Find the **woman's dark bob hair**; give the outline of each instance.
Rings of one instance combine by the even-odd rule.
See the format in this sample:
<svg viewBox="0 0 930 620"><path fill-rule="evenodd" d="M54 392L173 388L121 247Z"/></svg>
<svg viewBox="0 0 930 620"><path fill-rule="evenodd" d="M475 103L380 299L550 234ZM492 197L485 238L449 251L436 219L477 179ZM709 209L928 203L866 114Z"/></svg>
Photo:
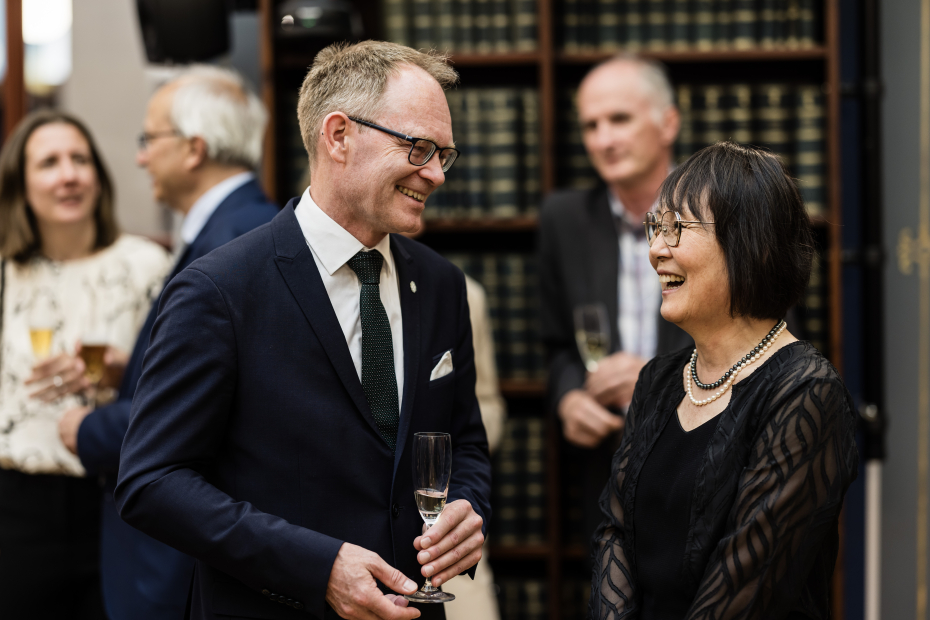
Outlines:
<svg viewBox="0 0 930 620"><path fill-rule="evenodd" d="M802 298L810 277L814 247L810 219L794 182L776 155L761 149L728 142L721 142L700 150L669 175L660 189L659 211L674 210L684 218L715 224L706 228L714 233L723 251L728 277L731 317L743 316L758 319L780 319Z"/></svg>
<svg viewBox="0 0 930 620"><path fill-rule="evenodd" d="M21 263L25 263L40 252L42 244L36 218L26 200L25 162L27 141L37 129L47 124L62 123L72 126L82 134L89 146L101 192L94 213L96 230L95 251L107 247L115 241L119 235L114 206L115 199L113 185L100 153L87 127L72 115L57 110L41 109L28 115L17 125L0 150L0 256Z"/></svg>

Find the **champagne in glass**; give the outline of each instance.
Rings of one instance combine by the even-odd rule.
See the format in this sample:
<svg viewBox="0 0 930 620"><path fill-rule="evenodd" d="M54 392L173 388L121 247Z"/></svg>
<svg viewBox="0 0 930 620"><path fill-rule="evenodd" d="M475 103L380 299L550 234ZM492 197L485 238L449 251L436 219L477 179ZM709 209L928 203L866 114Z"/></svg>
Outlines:
<svg viewBox="0 0 930 620"><path fill-rule="evenodd" d="M92 341L81 344L80 356L84 362L85 366L85 377L89 380L92 385L87 404L92 410L96 405L97 392L100 381L103 379L106 369L104 360L107 347L102 340Z"/></svg>
<svg viewBox="0 0 930 620"><path fill-rule="evenodd" d="M413 478L417 507L425 523L430 527L437 522L446 503L451 472L452 455L451 436L446 433L415 433L412 452L413 468ZM445 603L456 599L453 594L440 591L432 586L428 577L423 587L414 594L404 596L408 600L420 603Z"/></svg>
<svg viewBox="0 0 930 620"><path fill-rule="evenodd" d="M53 327L36 327L30 327L30 338L32 347L35 357L39 360L44 359L50 355L54 331Z"/></svg>
<svg viewBox="0 0 930 620"><path fill-rule="evenodd" d="M574 319L576 343L585 366L590 373L597 370L599 361L609 353L610 347L610 328L608 321L606 307L602 304L580 305L574 309Z"/></svg>

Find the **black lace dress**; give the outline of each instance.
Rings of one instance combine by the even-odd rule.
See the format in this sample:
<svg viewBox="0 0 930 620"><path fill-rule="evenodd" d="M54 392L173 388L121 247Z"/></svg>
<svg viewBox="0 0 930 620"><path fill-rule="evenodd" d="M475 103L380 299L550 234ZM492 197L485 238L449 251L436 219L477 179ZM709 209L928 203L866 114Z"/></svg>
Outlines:
<svg viewBox="0 0 930 620"><path fill-rule="evenodd" d="M851 400L834 367L807 342L796 342L783 347L745 379L733 386L729 406L709 424L714 425L694 478L680 563L668 582L678 584L668 596L688 595L691 602L682 620L828 619L830 615L830 584L838 549L838 520L845 492L856 475L858 459L854 442L855 422ZM599 502L605 519L594 538L594 567L589 615L596 620L650 619L644 615L634 520L637 485L645 462L685 394L681 375L692 351L686 350L653 359L641 373L628 414L624 439L613 459L611 476Z"/></svg>

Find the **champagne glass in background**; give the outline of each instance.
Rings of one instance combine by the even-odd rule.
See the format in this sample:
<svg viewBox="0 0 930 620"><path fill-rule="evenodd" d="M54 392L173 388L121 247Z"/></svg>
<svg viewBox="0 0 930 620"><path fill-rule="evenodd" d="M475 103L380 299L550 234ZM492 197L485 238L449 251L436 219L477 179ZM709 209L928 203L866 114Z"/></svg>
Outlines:
<svg viewBox="0 0 930 620"><path fill-rule="evenodd" d="M598 362L606 356L610 349L610 328L608 321L606 308L604 304L588 304L577 306L574 311L575 337L579 352L586 368L590 372L595 372L598 367Z"/></svg>
<svg viewBox="0 0 930 620"><path fill-rule="evenodd" d="M45 296L39 295L33 302L29 315L29 322L30 340L35 358L40 361L46 359L51 354L55 327L55 310L53 301Z"/></svg>
<svg viewBox="0 0 930 620"><path fill-rule="evenodd" d="M425 523L430 527L437 522L446 503L451 473L452 457L451 436L446 433L415 433L412 454L415 497L418 509ZM404 596L408 600L420 603L445 603L456 599L453 594L440 591L432 586L431 579L427 578L423 587L414 594Z"/></svg>

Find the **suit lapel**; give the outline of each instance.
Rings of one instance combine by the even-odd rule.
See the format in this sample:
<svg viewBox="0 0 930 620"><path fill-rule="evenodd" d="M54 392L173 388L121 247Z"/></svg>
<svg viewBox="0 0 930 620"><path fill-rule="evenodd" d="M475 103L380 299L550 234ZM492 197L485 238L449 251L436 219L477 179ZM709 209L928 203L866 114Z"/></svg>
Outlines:
<svg viewBox="0 0 930 620"><path fill-rule="evenodd" d="M391 235L391 246L398 277L403 325L404 392L402 398L402 403L394 462L394 476L409 433L418 378L418 368L420 356L420 300L422 293L415 293L410 283L419 283L419 272L417 264L413 259L397 241L396 237Z"/></svg>
<svg viewBox="0 0 930 620"><path fill-rule="evenodd" d="M590 253L587 264L591 266L591 280L588 292L589 303L596 302L604 303L607 309L611 338L611 351L618 351L621 345L618 323L619 300L618 293L619 261L619 243L615 224L608 200L606 187L594 192L588 204L589 233L586 245Z"/></svg>
<svg viewBox="0 0 930 620"><path fill-rule="evenodd" d="M296 204L296 198L272 220L272 232L276 250L275 262L282 276L325 351L347 391L360 412L379 437L380 433L375 424L341 328L310 250L307 246L292 207Z"/></svg>

